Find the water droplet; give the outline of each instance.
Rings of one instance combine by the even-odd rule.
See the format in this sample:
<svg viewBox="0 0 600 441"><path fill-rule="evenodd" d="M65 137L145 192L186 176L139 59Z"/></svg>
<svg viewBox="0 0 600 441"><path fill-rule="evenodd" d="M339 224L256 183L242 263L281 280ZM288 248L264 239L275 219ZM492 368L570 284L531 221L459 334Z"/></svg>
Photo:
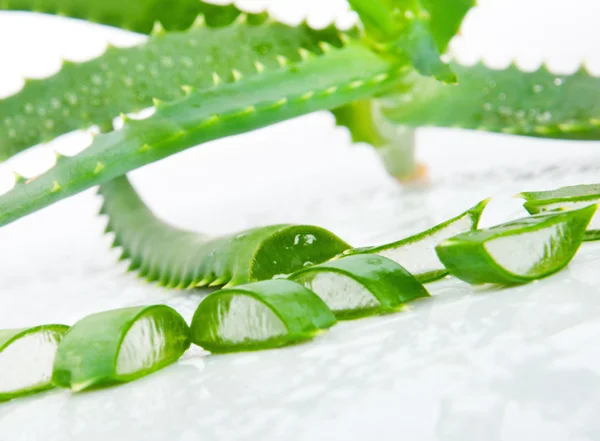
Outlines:
<svg viewBox="0 0 600 441"><path fill-rule="evenodd" d="M506 99L506 95L505 93L501 93L498 95L498 99L501 101L505 101Z"/></svg>
<svg viewBox="0 0 600 441"><path fill-rule="evenodd" d="M496 87L497 83L494 81L490 81L488 84L491 89L494 89Z"/></svg>
<svg viewBox="0 0 600 441"><path fill-rule="evenodd" d="M14 129L10 129L8 132L8 136L11 138L15 138L17 134L16 130Z"/></svg>
<svg viewBox="0 0 600 441"><path fill-rule="evenodd" d="M172 67L174 63L173 64L173 59L170 57L166 56L161 58L161 64L165 67Z"/></svg>
<svg viewBox="0 0 600 441"><path fill-rule="evenodd" d="M45 121L44 125L46 129L50 130L54 128L55 124L53 120L49 119Z"/></svg>
<svg viewBox="0 0 600 441"><path fill-rule="evenodd" d="M181 59L181 63L185 66L189 68L189 67L193 67L193 60L189 57L182 57Z"/></svg>
<svg viewBox="0 0 600 441"><path fill-rule="evenodd" d="M34 110L34 106L30 103L27 103L24 108L26 114L32 114Z"/></svg>
<svg viewBox="0 0 600 441"><path fill-rule="evenodd" d="M92 83L95 85L101 85L103 80L102 81L102 77L99 75L96 74L92 76Z"/></svg>
<svg viewBox="0 0 600 441"><path fill-rule="evenodd" d="M498 113L503 116L507 117L511 115L512 115L512 111L509 107L505 106L501 106L498 110Z"/></svg>
<svg viewBox="0 0 600 441"><path fill-rule="evenodd" d="M537 121L541 123L548 122L550 121L552 116L550 112L548 111L547 111L543 113L539 115L538 114Z"/></svg>
<svg viewBox="0 0 600 441"><path fill-rule="evenodd" d="M128 76L125 76L123 80L124 84L129 87L133 86L134 82L132 78Z"/></svg>
<svg viewBox="0 0 600 441"><path fill-rule="evenodd" d="M413 20L415 17L415 15L413 11L409 9L407 9L404 13L405 18L409 20Z"/></svg>
<svg viewBox="0 0 600 441"><path fill-rule="evenodd" d="M539 84L537 84L533 86L533 90L535 94L542 92L543 90L543 86Z"/></svg>
<svg viewBox="0 0 600 441"><path fill-rule="evenodd" d="M484 103L483 108L486 111L491 111L492 109L492 105L489 103Z"/></svg>
<svg viewBox="0 0 600 441"><path fill-rule="evenodd" d="M42 107L38 108L38 115L41 116L45 116L46 114L46 109Z"/></svg>
<svg viewBox="0 0 600 441"><path fill-rule="evenodd" d="M306 261L303 265L303 267L309 267L314 265L314 263L309 261Z"/></svg>
<svg viewBox="0 0 600 441"><path fill-rule="evenodd" d="M56 109L57 109L61 107L61 103L59 99L53 98L51 101L51 106Z"/></svg>
<svg viewBox="0 0 600 441"><path fill-rule="evenodd" d="M297 236L296 234L294 241L294 245L298 245L300 244L305 245L309 245L313 244L316 240L315 236L311 234L298 234Z"/></svg>
<svg viewBox="0 0 600 441"><path fill-rule="evenodd" d="M553 81L556 86L560 86L563 85L564 81L562 78L558 78L558 77L553 80L555 81Z"/></svg>
<svg viewBox="0 0 600 441"><path fill-rule="evenodd" d="M78 99L76 95L71 93L68 93L65 95L70 105L75 105L78 103Z"/></svg>

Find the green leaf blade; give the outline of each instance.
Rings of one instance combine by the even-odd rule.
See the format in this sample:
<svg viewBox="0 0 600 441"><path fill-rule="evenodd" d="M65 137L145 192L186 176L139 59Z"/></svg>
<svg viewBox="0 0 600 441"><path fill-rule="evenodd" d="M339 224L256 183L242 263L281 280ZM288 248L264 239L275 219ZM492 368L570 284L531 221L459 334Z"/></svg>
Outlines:
<svg viewBox="0 0 600 441"><path fill-rule="evenodd" d="M182 99L192 90L207 90L224 83L230 83L271 71L287 69L286 63L299 63L305 58L323 55L323 43L333 48L343 48L345 38L351 39L352 31L342 33L333 27L314 31L304 23L294 27L263 19L256 24L249 20L224 27L214 27L205 23L198 23L186 31L154 34L145 44L128 48L109 47L103 55L83 63L65 62L59 73L43 80L27 80L23 89L16 94L0 101L0 161L36 144L49 141L62 134L96 125L104 126L112 123L113 119L123 113L137 112L154 106L153 99L164 102Z"/></svg>
<svg viewBox="0 0 600 441"><path fill-rule="evenodd" d="M458 77L458 85L445 85L416 75L404 86L413 89L408 96L403 91L395 97L391 95L380 100L383 114L396 123L413 127L420 126L431 126L473 129L536 137L585 140L600 139L600 95L600 79L590 74L583 68L570 75L556 75L544 67L534 72L522 72L515 64L503 70L494 70L480 63L470 67L453 64L452 68Z"/></svg>
<svg viewBox="0 0 600 441"><path fill-rule="evenodd" d="M64 159L49 171L29 183L18 184L9 192L0 197L0 225L6 224L64 198L191 147L212 140L243 133L275 123L319 110L334 108L388 89L398 80L406 68L389 60L381 58L361 45L350 44L346 48L331 51L326 55L291 66L287 69L268 73L210 90L196 92L184 99L159 106L155 114L146 120L127 122L122 130L98 136L90 147L76 156Z"/></svg>
<svg viewBox="0 0 600 441"><path fill-rule="evenodd" d="M272 278L277 275L291 273L309 264L321 263L351 247L329 231L314 226L280 225L261 227L219 237L213 237L203 234L176 228L158 219L143 202L126 177L122 176L100 186L100 194L105 198L101 212L108 216L108 230L115 234L115 242L124 250L125 258L130 259L134 268L149 281L157 281L164 286L183 289L204 286L233 286Z"/></svg>

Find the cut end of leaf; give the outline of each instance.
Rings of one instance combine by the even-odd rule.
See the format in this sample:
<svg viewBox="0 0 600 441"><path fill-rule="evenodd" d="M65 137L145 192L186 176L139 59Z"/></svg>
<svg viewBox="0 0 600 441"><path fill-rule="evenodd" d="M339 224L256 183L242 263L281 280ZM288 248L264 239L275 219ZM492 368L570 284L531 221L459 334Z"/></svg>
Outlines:
<svg viewBox="0 0 600 441"><path fill-rule="evenodd" d="M473 284L495 283L506 284L524 283L551 275L566 266L574 256L585 236L586 228L597 209L595 204L578 210L566 211L537 215L487 229L465 233L443 241L436 249L438 256L452 275Z"/></svg>
<svg viewBox="0 0 600 441"><path fill-rule="evenodd" d="M287 280L271 280L242 286L217 292L210 295L201 303L196 312L191 326L193 342L211 352L233 352L274 348L309 339L332 326L336 321L334 315L317 295L298 284Z"/></svg>
<svg viewBox="0 0 600 441"><path fill-rule="evenodd" d="M103 312L89 316L77 322L59 346L54 366L53 379L56 385L70 389L75 392L130 381L152 373L176 361L190 345L189 328L181 316L175 310L163 305L127 308Z"/></svg>
<svg viewBox="0 0 600 441"><path fill-rule="evenodd" d="M9 399L46 389L51 387L52 369L57 348L61 339L68 330L68 326L56 325L50 325L29 329L0 331L0 401Z"/></svg>

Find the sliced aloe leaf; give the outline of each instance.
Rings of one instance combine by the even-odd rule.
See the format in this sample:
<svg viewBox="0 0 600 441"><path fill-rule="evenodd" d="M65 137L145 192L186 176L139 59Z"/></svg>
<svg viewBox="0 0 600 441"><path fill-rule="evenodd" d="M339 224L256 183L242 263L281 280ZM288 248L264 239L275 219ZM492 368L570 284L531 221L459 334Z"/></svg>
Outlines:
<svg viewBox="0 0 600 441"><path fill-rule="evenodd" d="M419 282L424 283L431 282L442 278L449 274L436 255L435 247L444 240L464 232L476 229L483 211L490 199L483 201L460 215L421 233L396 242L379 246L353 249L345 251L344 255L363 254L376 254L390 259L401 265L414 275Z"/></svg>
<svg viewBox="0 0 600 441"><path fill-rule="evenodd" d="M378 255L353 255L301 270L289 277L289 279L301 284L321 297L334 313L338 319L352 319L379 313L386 313L400 310L406 302L419 298L429 296L428 292L412 275L396 262Z"/></svg>
<svg viewBox="0 0 600 441"><path fill-rule="evenodd" d="M53 370L53 380L56 385L76 391L135 380L175 362L190 347L190 338L189 327L181 316L172 308L162 305L118 309L94 314L84 318L75 324L59 346Z"/></svg>
<svg viewBox="0 0 600 441"><path fill-rule="evenodd" d="M3 401L44 390L52 387L52 367L55 357L58 344L70 327L63 325L45 325L32 328L20 329L0 330L0 401Z"/></svg>
<svg viewBox="0 0 600 441"><path fill-rule="evenodd" d="M574 209L596 204L600 202L600 184L592 184L590 185L583 185L563 187L555 190L534 192L524 192L516 195L526 200L524 204L525 209L531 214L536 214L550 211ZM600 216L596 212L589 225L586 233L585 240L600 240Z"/></svg>
<svg viewBox="0 0 600 441"><path fill-rule="evenodd" d="M288 280L276 279L219 291L208 296L199 306L194 316L191 326L192 342L212 352L219 353L267 349L279 347L310 339L337 323L335 316L319 296L301 285Z"/></svg>
<svg viewBox="0 0 600 441"><path fill-rule="evenodd" d="M443 242L436 248L437 254L452 275L471 284L483 284L487 283L508 284L525 283L548 276L562 269L571 261L582 242L588 225L596 210L596 204L581 209L537 215L511 222L488 229L464 233Z"/></svg>

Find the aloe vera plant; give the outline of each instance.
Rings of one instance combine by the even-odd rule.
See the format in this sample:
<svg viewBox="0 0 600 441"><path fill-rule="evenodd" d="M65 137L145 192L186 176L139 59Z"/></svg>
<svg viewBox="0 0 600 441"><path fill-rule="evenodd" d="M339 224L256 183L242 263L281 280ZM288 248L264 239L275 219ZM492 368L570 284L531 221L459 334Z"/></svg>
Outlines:
<svg viewBox="0 0 600 441"><path fill-rule="evenodd" d="M27 80L21 92L0 101L0 158L7 158L27 148L73 130L98 125L108 132L96 136L91 146L73 157L59 157L54 168L29 181L17 176L14 188L0 197L0 227L44 207L99 184L111 219L110 225L133 268L139 267L142 275L171 287L251 282L251 260L226 259L208 264L202 251L186 247L186 256L168 249L168 241L154 241L135 233L139 220L136 206L119 203L129 192L123 176L130 171L205 142L245 132L319 110L331 110L339 124L348 128L354 140L372 144L381 154L388 169L399 178L408 178L419 171L414 160L414 128L429 125L459 127L551 138L598 139L598 80L582 70L570 76L556 76L544 68L536 72L521 72L514 66L499 72L480 64L470 67L443 63L441 57L475 0L350 0L351 7L359 14L358 26L342 32L333 25L318 31L304 23L294 26L279 23L267 14L247 14L232 6L216 6L197 0L152 1L146 0L89 2L85 0L0 0L0 9L42 12L92 21L149 35L146 42L133 48L109 47L103 55L84 63L65 62L60 72L44 80ZM144 119L125 118L122 130L109 131L114 117L153 107L155 113ZM215 251L231 248L236 235L222 241ZM202 259L190 266L192 253L197 253ZM161 231L166 231L158 222L148 221ZM257 247L268 234L254 242ZM298 269L289 265L284 272Z"/></svg>

